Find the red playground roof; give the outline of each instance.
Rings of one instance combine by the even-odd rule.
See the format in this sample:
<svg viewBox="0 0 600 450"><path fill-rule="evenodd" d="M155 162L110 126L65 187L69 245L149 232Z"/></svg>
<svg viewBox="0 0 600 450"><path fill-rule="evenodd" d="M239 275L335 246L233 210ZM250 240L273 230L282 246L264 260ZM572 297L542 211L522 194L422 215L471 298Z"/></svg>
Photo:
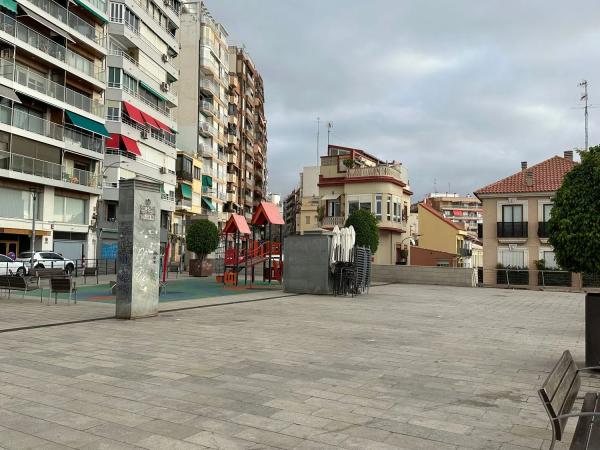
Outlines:
<svg viewBox="0 0 600 450"><path fill-rule="evenodd" d="M285 222L279 211L278 206L272 203L262 201L256 209L252 218L251 224L256 225L265 225L266 223L278 225L284 225Z"/></svg>
<svg viewBox="0 0 600 450"><path fill-rule="evenodd" d="M243 216L236 214L232 214L225 226L222 233L234 233L239 230L240 234L248 235L252 234L248 225L248 224Z"/></svg>

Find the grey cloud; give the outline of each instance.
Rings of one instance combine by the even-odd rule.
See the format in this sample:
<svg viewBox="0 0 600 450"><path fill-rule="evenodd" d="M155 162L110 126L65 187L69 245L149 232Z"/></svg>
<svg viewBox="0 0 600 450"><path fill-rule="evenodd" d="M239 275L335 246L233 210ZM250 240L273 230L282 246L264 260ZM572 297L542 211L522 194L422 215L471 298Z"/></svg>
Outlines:
<svg viewBox="0 0 600 450"><path fill-rule="evenodd" d="M493 0L489 1L379 0L366 1L336 0L208 0L207 7L229 30L231 43L245 44L265 80L269 143L270 191L286 194L298 181L297 174L304 165L315 164L316 117L335 122L331 142L366 149L384 159L401 160L409 169L415 200L432 189L435 178L440 188L466 193L518 170L520 161L538 162L550 156L583 145L583 113L575 108L579 106L577 82L582 78L590 80L592 101L596 92L597 50L600 39L600 4L588 2ZM592 109L590 144L595 143L597 119ZM321 152L325 152L326 130L321 127Z"/></svg>

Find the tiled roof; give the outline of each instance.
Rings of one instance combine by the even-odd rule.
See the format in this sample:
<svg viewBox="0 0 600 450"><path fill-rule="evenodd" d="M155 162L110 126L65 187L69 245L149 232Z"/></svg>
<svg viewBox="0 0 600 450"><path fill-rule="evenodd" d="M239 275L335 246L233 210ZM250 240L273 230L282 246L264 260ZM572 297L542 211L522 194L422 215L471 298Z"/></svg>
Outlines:
<svg viewBox="0 0 600 450"><path fill-rule="evenodd" d="M425 202L419 203L420 207L421 206L438 218L454 228L461 231L464 231L465 229L457 224L446 218L438 211L435 209L430 205Z"/></svg>
<svg viewBox="0 0 600 450"><path fill-rule="evenodd" d="M551 158L531 167L521 171L475 191L475 195L482 194L500 194L538 192L555 192L561 185L564 177L577 163L569 159L557 156ZM526 182L526 175L527 171L533 173L533 183L529 187Z"/></svg>

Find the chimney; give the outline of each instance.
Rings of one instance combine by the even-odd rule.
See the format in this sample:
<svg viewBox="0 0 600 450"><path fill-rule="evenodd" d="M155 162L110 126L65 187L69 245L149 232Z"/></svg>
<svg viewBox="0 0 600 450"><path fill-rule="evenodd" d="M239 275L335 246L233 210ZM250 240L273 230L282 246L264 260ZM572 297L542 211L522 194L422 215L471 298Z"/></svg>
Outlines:
<svg viewBox="0 0 600 450"><path fill-rule="evenodd" d="M526 180L526 185L529 187L533 186L534 178L534 176L533 171L527 171L526 173L525 182Z"/></svg>
<svg viewBox="0 0 600 450"><path fill-rule="evenodd" d="M574 153L573 150L567 150L569 151L564 151L564 159L568 160L569 161L573 161L573 157Z"/></svg>
<svg viewBox="0 0 600 450"><path fill-rule="evenodd" d="M527 161L522 161L521 164L521 170L523 170L527 169L528 163L527 165Z"/></svg>

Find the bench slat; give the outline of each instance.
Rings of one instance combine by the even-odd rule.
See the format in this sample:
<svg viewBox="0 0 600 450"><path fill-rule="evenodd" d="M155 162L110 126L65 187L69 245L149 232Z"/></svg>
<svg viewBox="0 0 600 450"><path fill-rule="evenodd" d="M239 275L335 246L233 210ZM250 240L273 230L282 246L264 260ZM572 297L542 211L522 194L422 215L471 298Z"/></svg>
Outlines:
<svg viewBox="0 0 600 450"><path fill-rule="evenodd" d="M577 367L574 361L569 367L551 402L552 407L557 415L566 414L570 413L580 388L580 378L577 372ZM560 420L561 434L565 427L568 419L566 418Z"/></svg>
<svg viewBox="0 0 600 450"><path fill-rule="evenodd" d="M551 401L554 397L556 392L563 378L569 367L573 362L573 358L567 349L563 354L550 373L547 378L542 387L546 392Z"/></svg>
<svg viewBox="0 0 600 450"><path fill-rule="evenodd" d="M573 440L571 444L570 450L589 450L599 448L600 444L600 417L581 417L578 422L575 432ZM600 412L600 398L597 393L587 393L585 396L581 412Z"/></svg>

